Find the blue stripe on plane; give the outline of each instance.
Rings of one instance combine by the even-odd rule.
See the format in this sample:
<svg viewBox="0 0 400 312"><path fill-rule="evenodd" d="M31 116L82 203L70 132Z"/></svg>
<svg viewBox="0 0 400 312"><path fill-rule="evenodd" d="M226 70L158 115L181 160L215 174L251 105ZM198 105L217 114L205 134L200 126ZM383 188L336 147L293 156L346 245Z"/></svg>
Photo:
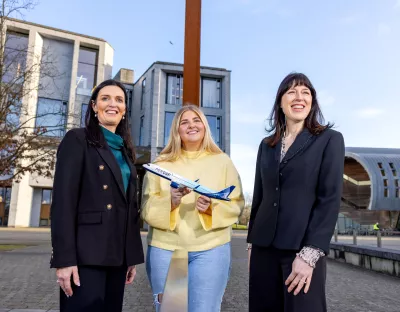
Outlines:
<svg viewBox="0 0 400 312"><path fill-rule="evenodd" d="M165 176L160 174L155 171L152 170L148 168L144 168L147 170L154 174L155 174L161 177L170 181L171 181L171 179Z"/></svg>
<svg viewBox="0 0 400 312"><path fill-rule="evenodd" d="M200 194L208 197L218 199L227 201L231 201L228 197L230 194L235 188L233 185L219 192L215 193L207 193L196 190L195 191Z"/></svg>

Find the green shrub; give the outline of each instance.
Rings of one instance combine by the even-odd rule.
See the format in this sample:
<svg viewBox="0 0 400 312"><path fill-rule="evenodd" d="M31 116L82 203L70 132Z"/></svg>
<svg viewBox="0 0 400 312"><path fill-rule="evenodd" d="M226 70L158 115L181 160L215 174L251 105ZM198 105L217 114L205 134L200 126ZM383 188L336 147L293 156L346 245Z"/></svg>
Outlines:
<svg viewBox="0 0 400 312"><path fill-rule="evenodd" d="M245 225L240 225L234 224L232 227L233 229L238 230L247 230L247 226Z"/></svg>

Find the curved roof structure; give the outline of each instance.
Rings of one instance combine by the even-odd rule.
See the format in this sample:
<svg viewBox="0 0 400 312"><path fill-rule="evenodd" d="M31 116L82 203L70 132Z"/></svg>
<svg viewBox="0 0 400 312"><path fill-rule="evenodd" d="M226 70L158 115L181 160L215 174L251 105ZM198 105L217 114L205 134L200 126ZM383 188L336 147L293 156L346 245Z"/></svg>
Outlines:
<svg viewBox="0 0 400 312"><path fill-rule="evenodd" d="M360 148L346 147L344 177L343 202L349 208L371 210L400 211L400 149L372 148Z"/></svg>

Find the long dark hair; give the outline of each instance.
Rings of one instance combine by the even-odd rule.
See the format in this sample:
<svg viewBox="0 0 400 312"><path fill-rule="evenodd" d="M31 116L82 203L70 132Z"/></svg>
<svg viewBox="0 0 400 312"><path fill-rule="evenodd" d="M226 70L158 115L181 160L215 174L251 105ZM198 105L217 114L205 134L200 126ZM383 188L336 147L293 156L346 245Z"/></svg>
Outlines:
<svg viewBox="0 0 400 312"><path fill-rule="evenodd" d="M125 100L126 111L128 111L127 102L127 98L128 98L126 90L123 84L113 79L109 79L104 81L96 87L92 93L88 106L85 117L85 127L87 132L87 136L89 143L94 145L98 147L102 147L106 144L105 139L100 127L98 118L95 117L95 113L93 109L93 103L95 103L100 90L107 86L117 86L124 92ZM133 163L136 159L135 151L132 139L130 134L130 130L129 126L128 117L121 120L116 129L116 133L122 137L128 156Z"/></svg>
<svg viewBox="0 0 400 312"><path fill-rule="evenodd" d="M312 134L317 135L327 128L330 128L334 125L330 123L324 126L324 118L318 102L316 91L308 77L301 73L291 73L285 77L279 86L273 108L269 117L269 127L265 130L271 135L266 138L266 143L271 146L275 146L283 136L286 127L285 116L281 106L281 101L283 96L290 88L298 86L305 86L310 90L312 97L311 109L307 117L306 117L304 125Z"/></svg>

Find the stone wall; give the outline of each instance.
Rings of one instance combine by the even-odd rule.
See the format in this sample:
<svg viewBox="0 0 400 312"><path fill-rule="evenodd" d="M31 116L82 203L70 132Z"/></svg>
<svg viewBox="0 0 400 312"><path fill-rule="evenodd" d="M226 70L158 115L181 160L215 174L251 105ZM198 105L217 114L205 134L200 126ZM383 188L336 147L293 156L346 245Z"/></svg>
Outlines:
<svg viewBox="0 0 400 312"><path fill-rule="evenodd" d="M381 248L349 245L337 243L331 243L329 258L378 272L400 277L400 251Z"/></svg>

